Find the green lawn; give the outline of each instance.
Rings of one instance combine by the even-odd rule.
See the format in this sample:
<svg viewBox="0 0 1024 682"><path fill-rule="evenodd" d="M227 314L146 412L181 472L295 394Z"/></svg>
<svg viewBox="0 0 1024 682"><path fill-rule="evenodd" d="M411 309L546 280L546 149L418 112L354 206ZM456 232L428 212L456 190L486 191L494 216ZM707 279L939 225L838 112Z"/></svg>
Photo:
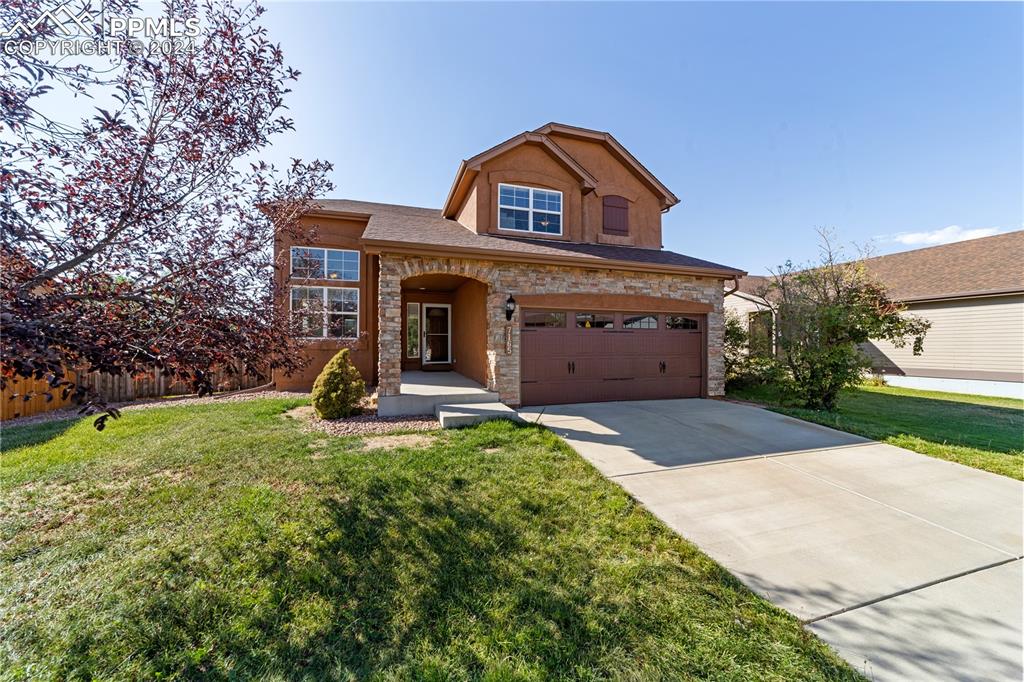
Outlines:
<svg viewBox="0 0 1024 682"><path fill-rule="evenodd" d="M1023 480L1024 472L1024 401L1012 399L917 390L885 386L863 386L843 393L834 412L814 411L785 404L772 387L764 386L729 392L729 397L762 403L781 413L889 443L928 455Z"/></svg>
<svg viewBox="0 0 1024 682"><path fill-rule="evenodd" d="M85 422L18 427L4 430L0 537L0 679L368 679L393 680L700 679L733 680L860 679L793 618L754 595L696 548L678 537L551 435L539 428L496 421L473 429L432 433L430 442L400 449L365 449L361 440L308 433L283 413L300 401L280 399L196 407L171 407L126 413L100 434Z"/></svg>

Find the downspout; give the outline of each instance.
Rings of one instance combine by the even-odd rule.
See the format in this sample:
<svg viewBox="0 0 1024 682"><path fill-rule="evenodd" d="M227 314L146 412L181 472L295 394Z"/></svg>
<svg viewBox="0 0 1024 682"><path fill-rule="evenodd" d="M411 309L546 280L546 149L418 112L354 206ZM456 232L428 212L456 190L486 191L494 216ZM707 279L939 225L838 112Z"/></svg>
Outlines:
<svg viewBox="0 0 1024 682"><path fill-rule="evenodd" d="M728 296L736 292L739 288L739 282L740 278L735 276L732 280L734 283L734 287L728 291L724 293L723 298Z"/></svg>

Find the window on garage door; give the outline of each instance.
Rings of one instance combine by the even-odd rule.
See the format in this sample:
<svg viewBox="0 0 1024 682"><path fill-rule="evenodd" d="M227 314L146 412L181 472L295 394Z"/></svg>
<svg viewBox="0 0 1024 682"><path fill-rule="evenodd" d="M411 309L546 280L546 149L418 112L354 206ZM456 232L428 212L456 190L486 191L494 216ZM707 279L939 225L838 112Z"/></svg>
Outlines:
<svg viewBox="0 0 1024 682"><path fill-rule="evenodd" d="M623 329L658 329L658 316L655 314L623 314Z"/></svg>
<svg viewBox="0 0 1024 682"><path fill-rule="evenodd" d="M615 315L608 313L578 312L575 315L575 324L576 328L586 329L595 328L614 328L614 323Z"/></svg>
<svg viewBox="0 0 1024 682"><path fill-rule="evenodd" d="M681 315L665 315L665 328L672 330L687 330L691 331L700 329L700 324L698 318Z"/></svg>

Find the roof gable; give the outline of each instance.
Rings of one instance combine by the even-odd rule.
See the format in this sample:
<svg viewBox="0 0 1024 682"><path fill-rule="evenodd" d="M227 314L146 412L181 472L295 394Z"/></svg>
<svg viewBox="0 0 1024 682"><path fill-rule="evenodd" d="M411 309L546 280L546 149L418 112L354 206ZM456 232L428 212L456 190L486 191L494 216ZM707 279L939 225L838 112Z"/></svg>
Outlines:
<svg viewBox="0 0 1024 682"><path fill-rule="evenodd" d="M584 194L594 191L598 181L581 165L546 135L533 132L524 132L505 141L469 159L462 161L441 213L447 218L454 218L465 199L468 191L484 163L523 145L535 145L545 152L575 178Z"/></svg>
<svg viewBox="0 0 1024 682"><path fill-rule="evenodd" d="M561 136L600 143L622 164L645 185L659 197L664 211L679 203L679 199L620 143L610 133L563 124L555 122L551 122L533 131L548 136Z"/></svg>

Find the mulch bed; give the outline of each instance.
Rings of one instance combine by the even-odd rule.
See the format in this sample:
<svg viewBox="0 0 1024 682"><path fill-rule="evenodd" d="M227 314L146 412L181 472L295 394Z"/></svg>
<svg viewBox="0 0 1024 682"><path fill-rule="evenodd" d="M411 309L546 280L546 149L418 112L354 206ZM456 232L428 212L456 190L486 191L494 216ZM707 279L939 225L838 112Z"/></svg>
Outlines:
<svg viewBox="0 0 1024 682"><path fill-rule="evenodd" d="M303 406L289 411L287 415L306 422L309 428L335 436L344 436L368 434L383 434L399 431L412 431L435 430L439 428L438 420L432 415L389 417L382 417L369 413L357 415L345 419L331 420L323 420L316 416L311 407Z"/></svg>

